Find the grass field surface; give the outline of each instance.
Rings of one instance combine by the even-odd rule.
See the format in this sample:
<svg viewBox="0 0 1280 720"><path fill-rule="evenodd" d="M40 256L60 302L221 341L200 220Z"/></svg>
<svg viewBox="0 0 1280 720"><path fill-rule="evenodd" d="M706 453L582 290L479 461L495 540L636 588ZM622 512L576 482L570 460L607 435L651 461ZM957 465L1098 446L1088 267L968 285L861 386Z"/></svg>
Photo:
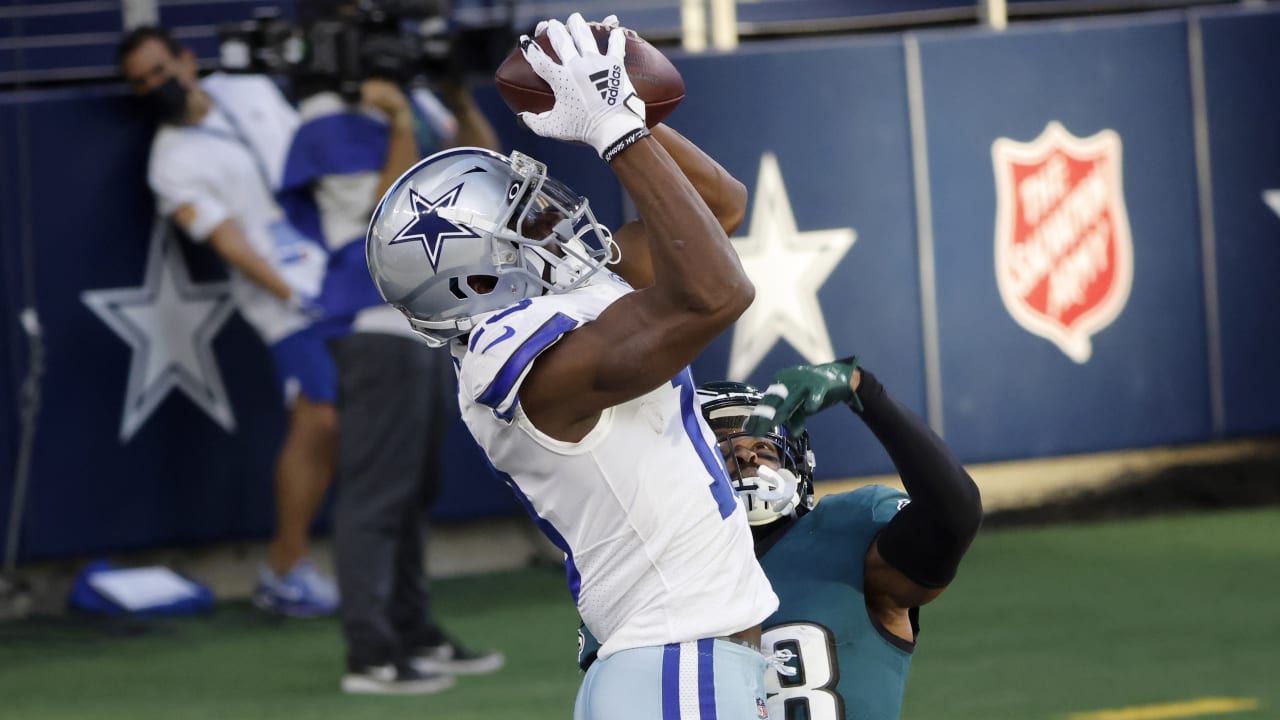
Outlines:
<svg viewBox="0 0 1280 720"><path fill-rule="evenodd" d="M1280 509L1142 519L1104 524L990 531L980 534L949 591L923 612L923 629L902 712L904 720L1158 720L1176 717L1280 718ZM558 569L531 569L433 583L435 609L447 628L473 646L504 650L509 665L497 675L460 678L455 688L438 695L415 698L343 696L338 690L342 649L336 621L277 621L243 604L224 604L208 617L142 622L57 618L0 625L0 718L7 720L244 720L569 719L577 685L575 615Z"/></svg>

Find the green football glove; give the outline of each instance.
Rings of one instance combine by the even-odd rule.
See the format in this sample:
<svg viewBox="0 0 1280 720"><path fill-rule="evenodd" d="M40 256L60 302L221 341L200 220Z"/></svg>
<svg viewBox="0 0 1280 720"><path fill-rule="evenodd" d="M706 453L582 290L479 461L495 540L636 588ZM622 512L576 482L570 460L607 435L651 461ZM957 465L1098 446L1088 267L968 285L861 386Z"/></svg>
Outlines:
<svg viewBox="0 0 1280 720"><path fill-rule="evenodd" d="M752 436L764 436L775 426L783 425L790 434L803 433L806 418L839 403L847 404L858 412L862 410L861 403L851 386L852 375L857 366L857 356L851 357L819 365L799 366L780 370L775 374L774 383L765 390L763 397L745 426L744 431Z"/></svg>

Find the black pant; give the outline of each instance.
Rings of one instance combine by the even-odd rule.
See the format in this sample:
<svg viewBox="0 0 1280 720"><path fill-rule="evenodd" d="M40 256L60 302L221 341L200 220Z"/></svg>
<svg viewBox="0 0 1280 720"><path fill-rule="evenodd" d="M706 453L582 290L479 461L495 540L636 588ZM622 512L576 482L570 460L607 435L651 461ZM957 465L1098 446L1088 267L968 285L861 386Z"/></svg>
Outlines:
<svg viewBox="0 0 1280 720"><path fill-rule="evenodd" d="M333 542L348 665L351 669L402 661L416 648L441 642L440 631L431 618L423 553L426 513L438 490L442 439L456 412L455 378L448 352L410 338L374 333L356 333L330 342L339 373L338 417L339 431Z"/></svg>

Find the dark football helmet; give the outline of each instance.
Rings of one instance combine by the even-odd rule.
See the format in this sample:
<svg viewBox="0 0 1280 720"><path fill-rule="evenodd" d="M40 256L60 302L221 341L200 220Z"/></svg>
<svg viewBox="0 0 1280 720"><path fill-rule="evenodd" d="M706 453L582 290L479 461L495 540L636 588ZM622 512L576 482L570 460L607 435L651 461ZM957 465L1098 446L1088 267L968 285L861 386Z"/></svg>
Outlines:
<svg viewBox="0 0 1280 720"><path fill-rule="evenodd" d="M697 393L703 415L719 441L720 450L736 491L747 505L749 525L764 526L785 517L793 517L811 510L814 504L813 477L815 458L810 446L807 432L791 436L783 426L776 426L764 437L755 439L765 442L768 446L756 446L749 452L738 452L739 447L753 448L742 440L753 438L743 431L744 424L762 398L761 392L752 386L734 382L712 382L699 386ZM771 452L775 455L780 469L787 473L770 473L740 459L740 454L754 454L767 461Z"/></svg>

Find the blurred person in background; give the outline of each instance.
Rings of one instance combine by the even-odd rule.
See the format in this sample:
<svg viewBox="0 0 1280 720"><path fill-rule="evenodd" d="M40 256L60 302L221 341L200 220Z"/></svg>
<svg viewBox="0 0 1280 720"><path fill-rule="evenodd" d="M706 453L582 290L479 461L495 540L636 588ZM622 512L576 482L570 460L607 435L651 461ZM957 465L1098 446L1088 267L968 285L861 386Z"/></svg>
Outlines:
<svg viewBox="0 0 1280 720"><path fill-rule="evenodd" d="M301 124L288 153L279 200L296 225L323 243L330 254L323 289L318 298L327 318L319 323L333 351L339 374L338 412L341 419L338 444L334 539L336 570L342 597L341 617L346 649L346 672L340 686L347 693L426 694L452 686L454 674L494 673L505 663L501 653L473 651L446 634L432 618L424 562L425 517L440 489L442 442L454 417L456 382L448 355L434 352L415 337L399 312L385 303L372 282L365 258L364 236L376 203L396 179L424 156L461 143L497 149L497 136L460 79L445 79L442 102L419 81L420 64L409 58L370 58L367 51L362 57L387 76L365 79L354 102L334 90L329 78L312 78L297 84ZM342 13L343 4L327 11Z"/></svg>
<svg viewBox="0 0 1280 720"><path fill-rule="evenodd" d="M273 195L288 144L298 122L296 113L268 77L215 73L198 80L195 54L175 41L165 28L148 26L132 30L118 45L118 65L139 105L159 126L151 147L147 178L161 213L197 242L207 242L229 266L233 296L240 312L269 347L290 408L288 426L275 468L276 526L267 564L261 567L253 598L257 606L289 616L308 617L331 614L339 605L336 584L321 575L309 557L309 532L333 475L338 417L333 406L336 372L321 339L311 329L324 263L324 252L287 225Z"/></svg>
<svg viewBox="0 0 1280 720"><path fill-rule="evenodd" d="M764 394L742 383L718 382L703 385L698 392L702 415L718 438L721 455L737 493L746 506L758 557L781 602L777 611L763 622L762 650L773 657L767 679L769 717L791 718L801 709L812 720L891 720L898 719L919 626L919 607L936 599L955 577L959 562L982 524L980 492L956 457L925 423L891 397L873 374L857 367L856 357L825 364L784 369ZM879 484L828 496L815 504L812 475L816 460L804 428L806 417L836 405L847 405L868 426L889 454L909 494ZM599 644L584 627L579 630L579 666L585 670L593 663Z"/></svg>

